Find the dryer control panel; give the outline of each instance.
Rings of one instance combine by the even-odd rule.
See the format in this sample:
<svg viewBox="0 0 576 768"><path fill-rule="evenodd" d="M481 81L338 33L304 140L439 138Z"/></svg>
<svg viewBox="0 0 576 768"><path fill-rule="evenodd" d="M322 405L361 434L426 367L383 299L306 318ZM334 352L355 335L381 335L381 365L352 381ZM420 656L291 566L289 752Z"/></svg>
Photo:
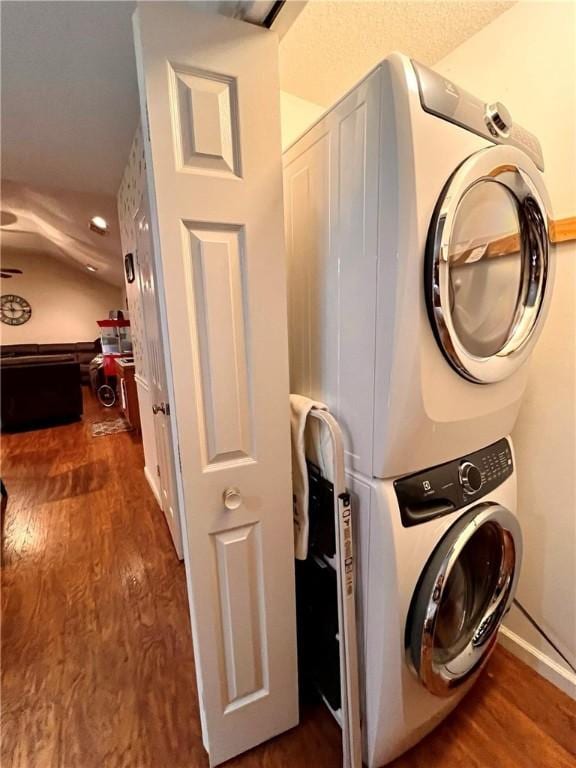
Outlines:
<svg viewBox="0 0 576 768"><path fill-rule="evenodd" d="M440 516L451 513L481 498L504 482L513 473L513 462L511 449L507 439L503 439L485 448L460 458L394 481L394 486L399 505L402 523L406 527L420 524Z"/></svg>
<svg viewBox="0 0 576 768"><path fill-rule="evenodd" d="M467 129L490 140L495 143L512 145L524 151L543 172L544 164L540 143L534 135L513 121L507 109L500 103L487 104L458 86L451 81L416 61L412 61L418 82L420 101L423 109L429 113Z"/></svg>

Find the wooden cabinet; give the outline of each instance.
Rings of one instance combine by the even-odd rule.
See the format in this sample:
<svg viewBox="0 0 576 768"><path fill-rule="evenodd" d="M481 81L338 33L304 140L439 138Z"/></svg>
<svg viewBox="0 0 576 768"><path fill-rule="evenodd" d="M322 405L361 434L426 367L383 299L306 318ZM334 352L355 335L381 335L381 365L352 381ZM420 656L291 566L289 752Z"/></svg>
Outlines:
<svg viewBox="0 0 576 768"><path fill-rule="evenodd" d="M115 359L118 393L118 401L122 412L124 416L134 429L140 434L141 430L137 388L135 377L135 367L134 363L126 363L120 358Z"/></svg>

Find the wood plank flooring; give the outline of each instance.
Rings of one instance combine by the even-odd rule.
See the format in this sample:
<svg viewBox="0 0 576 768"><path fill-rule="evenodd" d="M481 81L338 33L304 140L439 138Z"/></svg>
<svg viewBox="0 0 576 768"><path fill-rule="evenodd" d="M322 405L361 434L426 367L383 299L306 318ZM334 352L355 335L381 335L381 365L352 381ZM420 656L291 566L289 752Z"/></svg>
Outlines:
<svg viewBox="0 0 576 768"><path fill-rule="evenodd" d="M2 582L2 731L1 762L2 768L206 768L208 762L202 747L183 564L177 561L164 519L143 477L141 448L130 433L91 438L88 421L99 416L99 406L87 394L85 422L2 437L2 474L10 495L4 518ZM393 764L394 768L568 768L576 766L576 704L504 650L498 649L481 681L457 710L427 739ZM304 708L301 726L229 763L229 768L338 768L341 759L339 730L322 706Z"/></svg>

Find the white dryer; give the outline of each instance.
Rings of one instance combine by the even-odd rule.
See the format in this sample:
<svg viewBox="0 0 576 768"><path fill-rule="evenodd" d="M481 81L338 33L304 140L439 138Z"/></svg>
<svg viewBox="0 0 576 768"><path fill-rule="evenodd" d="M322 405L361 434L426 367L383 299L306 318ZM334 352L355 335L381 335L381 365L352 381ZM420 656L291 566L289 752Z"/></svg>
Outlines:
<svg viewBox="0 0 576 768"><path fill-rule="evenodd" d="M536 138L514 123L502 105L487 105L439 75L401 55L393 53L284 153L288 257L291 391L326 402L346 432L348 466L368 477L388 478L430 466L491 443L509 433L516 419L527 378L527 362L545 318L552 287L553 263L548 237L549 203L544 183L542 154Z"/></svg>
<svg viewBox="0 0 576 768"><path fill-rule="evenodd" d="M522 555L522 539L516 516L516 481L511 443L505 438L484 449L418 473L393 480L371 480L351 475L347 478L360 519L359 548L364 666L364 761L369 768L380 768L411 747L430 731L457 705L476 679L495 646L499 626L512 601L516 587Z"/></svg>

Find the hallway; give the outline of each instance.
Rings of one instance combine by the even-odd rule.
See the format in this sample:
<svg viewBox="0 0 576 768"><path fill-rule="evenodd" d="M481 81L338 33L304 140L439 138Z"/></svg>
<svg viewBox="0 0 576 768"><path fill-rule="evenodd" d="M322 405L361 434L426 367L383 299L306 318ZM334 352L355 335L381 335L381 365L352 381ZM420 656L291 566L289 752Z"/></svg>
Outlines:
<svg viewBox="0 0 576 768"><path fill-rule="evenodd" d="M2 474L10 495L4 522L2 582L2 765L6 768L204 768L209 764L202 748L183 565L176 558L165 522L143 477L141 447L128 432L93 439L88 421L100 418L99 406L86 394L84 423L2 437ZM498 651L474 693L432 736L394 764L394 768L494 768L569 768L576 765L576 708L570 700L502 649ZM323 707L304 711L302 726L227 764L232 768L337 768L340 762L338 729Z"/></svg>

